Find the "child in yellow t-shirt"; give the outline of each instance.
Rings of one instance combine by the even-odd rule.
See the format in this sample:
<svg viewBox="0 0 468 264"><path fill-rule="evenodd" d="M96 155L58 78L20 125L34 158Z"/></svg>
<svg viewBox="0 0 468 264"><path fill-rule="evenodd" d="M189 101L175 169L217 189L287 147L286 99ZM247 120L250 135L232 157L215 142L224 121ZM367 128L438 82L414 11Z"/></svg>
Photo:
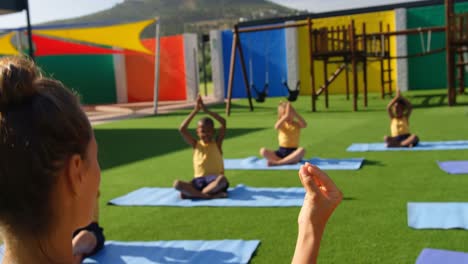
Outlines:
<svg viewBox="0 0 468 264"><path fill-rule="evenodd" d="M222 153L222 143L225 135L226 127L226 120L216 113L209 111L204 104L200 96L198 96L196 105L193 110L180 126L179 130L185 141L193 147L193 156L194 178L191 182L186 182L178 180L174 181L174 188L181 192L181 197L190 199L193 198L209 199L216 198L223 198L227 197L227 191L229 186L229 182L224 175L224 163ZM194 116L201 110L218 121L221 125L216 136L213 119L205 117L198 121L196 132L199 139L194 138L188 130L188 127Z"/></svg>
<svg viewBox="0 0 468 264"><path fill-rule="evenodd" d="M286 103L280 102L278 109L278 119L274 128L278 130L279 149L275 151L264 148L260 148L260 153L267 161L268 166L272 166L298 163L304 157L305 149L299 146L300 132L301 129L306 127L307 125L306 121L295 110L289 102Z"/></svg>
<svg viewBox="0 0 468 264"><path fill-rule="evenodd" d="M397 90L397 94L390 102L387 107L387 111L391 121L390 127L391 131L391 136L385 136L384 139L387 147L412 147L418 145L419 139L415 134L411 134L409 130L409 118L412 112L412 104L405 98L401 95L399 90Z"/></svg>

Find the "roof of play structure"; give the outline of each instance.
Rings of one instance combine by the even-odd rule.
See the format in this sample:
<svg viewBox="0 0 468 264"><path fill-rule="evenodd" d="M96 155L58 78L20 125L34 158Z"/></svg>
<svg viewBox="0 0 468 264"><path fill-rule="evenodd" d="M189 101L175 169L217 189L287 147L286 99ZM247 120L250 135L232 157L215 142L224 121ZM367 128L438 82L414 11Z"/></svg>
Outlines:
<svg viewBox="0 0 468 264"><path fill-rule="evenodd" d="M400 8L411 8L428 6L439 5L443 5L445 0L423 0L425 1L420 1L400 3L383 5L351 9L342 10L319 13L311 13L285 17L267 19L257 20L242 22L237 25L240 27L246 27L263 25L281 23L288 21L304 20L308 18L321 18L339 16L350 15L355 14L376 12L392 10ZM455 3L462 2L468 2L468 0L454 0Z"/></svg>

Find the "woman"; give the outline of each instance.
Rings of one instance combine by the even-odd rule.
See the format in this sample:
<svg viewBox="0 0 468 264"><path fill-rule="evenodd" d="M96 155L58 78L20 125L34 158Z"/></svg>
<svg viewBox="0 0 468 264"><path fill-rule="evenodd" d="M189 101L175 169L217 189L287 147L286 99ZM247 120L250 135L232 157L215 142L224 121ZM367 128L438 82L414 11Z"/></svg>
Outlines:
<svg viewBox="0 0 468 264"><path fill-rule="evenodd" d="M97 146L90 123L80 107L76 96L66 89L63 84L55 80L42 77L34 63L22 57L5 57L0 59L0 183L2 189L0 193L0 231L5 247L3 263L78 263L83 256L73 254L71 237L74 231L80 227L88 225L91 221L100 181L100 170L97 158Z"/></svg>

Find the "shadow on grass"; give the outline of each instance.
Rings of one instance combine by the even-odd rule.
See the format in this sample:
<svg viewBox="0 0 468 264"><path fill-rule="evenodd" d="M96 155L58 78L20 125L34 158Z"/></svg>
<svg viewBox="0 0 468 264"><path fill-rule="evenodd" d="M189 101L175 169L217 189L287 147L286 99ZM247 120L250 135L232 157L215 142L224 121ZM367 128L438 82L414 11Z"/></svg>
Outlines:
<svg viewBox="0 0 468 264"><path fill-rule="evenodd" d="M250 111L250 107L249 104L247 100L246 100L239 103L238 103L234 101L231 103L231 112L233 112L237 110L248 111L246 112ZM254 111L257 110L263 110L268 109L276 111L277 107L277 104L262 103L258 103L253 100L253 107ZM216 105L210 106L210 109L221 111L226 109L226 104L220 104Z"/></svg>
<svg viewBox="0 0 468 264"><path fill-rule="evenodd" d="M445 93L438 93L436 94L425 94L413 95L409 97L409 98L412 103L414 108L427 108L436 107L447 106L448 104L447 94ZM456 106L464 106L468 105L468 102L457 102Z"/></svg>
<svg viewBox="0 0 468 264"><path fill-rule="evenodd" d="M365 159L363 165L364 166L385 166L383 162L376 160L371 160Z"/></svg>
<svg viewBox="0 0 468 264"><path fill-rule="evenodd" d="M102 129L98 128L94 130L99 147L99 158L101 167L103 170L150 158L189 148L180 135L177 129ZM245 128L241 129L229 129L226 135L226 139L232 138L246 134L263 130L264 128Z"/></svg>
<svg viewBox="0 0 468 264"><path fill-rule="evenodd" d="M331 105L329 109L320 109L322 108L317 109L316 113L339 113L337 114L346 113L351 113L354 111L353 110L350 105L349 109L332 109L333 105L332 107ZM362 106L359 106L357 111L353 113L355 113L358 115L364 114L370 112L383 112L386 110L383 108L378 108L374 107L370 108L366 108ZM308 112L309 113L313 113L310 109Z"/></svg>

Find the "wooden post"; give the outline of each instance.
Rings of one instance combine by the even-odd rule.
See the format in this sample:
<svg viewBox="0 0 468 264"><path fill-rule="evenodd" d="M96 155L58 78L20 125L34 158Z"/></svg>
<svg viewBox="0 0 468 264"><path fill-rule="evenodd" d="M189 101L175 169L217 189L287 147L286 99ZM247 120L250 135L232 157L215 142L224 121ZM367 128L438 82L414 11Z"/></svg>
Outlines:
<svg viewBox="0 0 468 264"><path fill-rule="evenodd" d="M385 92L384 73L384 57L381 57L380 62L380 72L381 90L381 98L384 99L385 97ZM383 34L383 23L381 20L379 23L379 30L381 38L380 41L380 43L381 55L384 51L384 45L385 47L384 41L385 37Z"/></svg>
<svg viewBox="0 0 468 264"><path fill-rule="evenodd" d="M311 94L312 108L312 112L316 112L316 98L314 70L313 48L312 41L312 21L310 17L308 17L308 33L309 39L308 37L309 43L309 50L310 54L309 58L310 66L310 75L312 92ZM314 43L317 44L317 42Z"/></svg>
<svg viewBox="0 0 468 264"><path fill-rule="evenodd" d="M349 28L350 40L351 59L353 76L353 111L357 111L358 109L357 100L358 102L358 81L356 53L356 48L355 27L355 23L353 19Z"/></svg>
<svg viewBox="0 0 468 264"><path fill-rule="evenodd" d="M458 77L459 89L458 93L462 95L464 93L465 81L464 83L465 75L465 65L464 57L465 47L463 46L459 46L458 49ZM459 41L463 41L466 42L464 34L465 34L464 26L465 24L465 17L460 15L458 18L459 18L458 25L458 33L459 33L458 37Z"/></svg>
<svg viewBox="0 0 468 264"><path fill-rule="evenodd" d="M348 101L350 96L349 81L349 70L348 66L349 66L348 62L344 62L346 63L345 69L346 73L345 71L346 77L346 98Z"/></svg>
<svg viewBox="0 0 468 264"><path fill-rule="evenodd" d="M454 24L453 17L454 11L453 0L445 0L445 7L446 29L446 52L447 74L447 87L448 105L452 106L456 104L456 98L454 68L455 61L454 56L454 48L452 43L453 39L453 30Z"/></svg>
<svg viewBox="0 0 468 264"><path fill-rule="evenodd" d="M346 82L346 98L348 101L350 96L349 81L349 58L346 57L344 58L345 62L345 68L346 78L345 76ZM346 26L343 25L342 29L343 33L343 41L342 52L347 51L351 48L349 46L348 33L346 29Z"/></svg>
<svg viewBox="0 0 468 264"><path fill-rule="evenodd" d="M342 40L343 40L340 47L341 51L347 50L347 35L348 37L347 32L348 34L346 27L346 26L343 25L341 28Z"/></svg>
<svg viewBox="0 0 468 264"><path fill-rule="evenodd" d="M392 76L391 57L390 58L391 44L390 37L389 35L386 39L386 53L385 51L387 62L387 69L388 87L389 87L388 91L390 95L391 97L393 93L392 88L392 82L393 84ZM391 25L387 24L387 32L390 32L390 26Z"/></svg>
<svg viewBox="0 0 468 264"><path fill-rule="evenodd" d="M364 100L364 106L367 107L368 105L368 96L367 77L367 44L366 27L366 23L363 23L362 26L362 37L363 41L362 46L362 51L363 59L362 57L363 69L363 78Z"/></svg>
<svg viewBox="0 0 468 264"><path fill-rule="evenodd" d="M324 72L324 82L325 82L324 86L325 90L324 89L325 95L325 106L328 110L329 105L328 88L329 83L328 82L328 58L326 58L323 60Z"/></svg>
<svg viewBox="0 0 468 264"><path fill-rule="evenodd" d="M230 115L231 109L232 91L234 78L235 68L235 61L237 49L237 32L235 29L233 36L232 46L230 64L229 72L228 89L228 98L226 106L226 113L229 117Z"/></svg>
<svg viewBox="0 0 468 264"><path fill-rule="evenodd" d="M242 73L245 87L249 102L250 111L252 111L254 110L252 102L252 97L249 85L248 77L246 68L245 63L244 54L243 56L242 46L240 40L240 36L238 32L238 27L236 24L235 29L235 31L237 35L238 35L236 39L238 43L237 44L237 48L238 48L241 66Z"/></svg>
<svg viewBox="0 0 468 264"><path fill-rule="evenodd" d="M324 32L324 38L323 36L324 42L323 49L320 51L324 51L324 50L328 52L329 50L329 42L330 42L328 38L329 33L329 29L327 28L324 29L325 34Z"/></svg>

